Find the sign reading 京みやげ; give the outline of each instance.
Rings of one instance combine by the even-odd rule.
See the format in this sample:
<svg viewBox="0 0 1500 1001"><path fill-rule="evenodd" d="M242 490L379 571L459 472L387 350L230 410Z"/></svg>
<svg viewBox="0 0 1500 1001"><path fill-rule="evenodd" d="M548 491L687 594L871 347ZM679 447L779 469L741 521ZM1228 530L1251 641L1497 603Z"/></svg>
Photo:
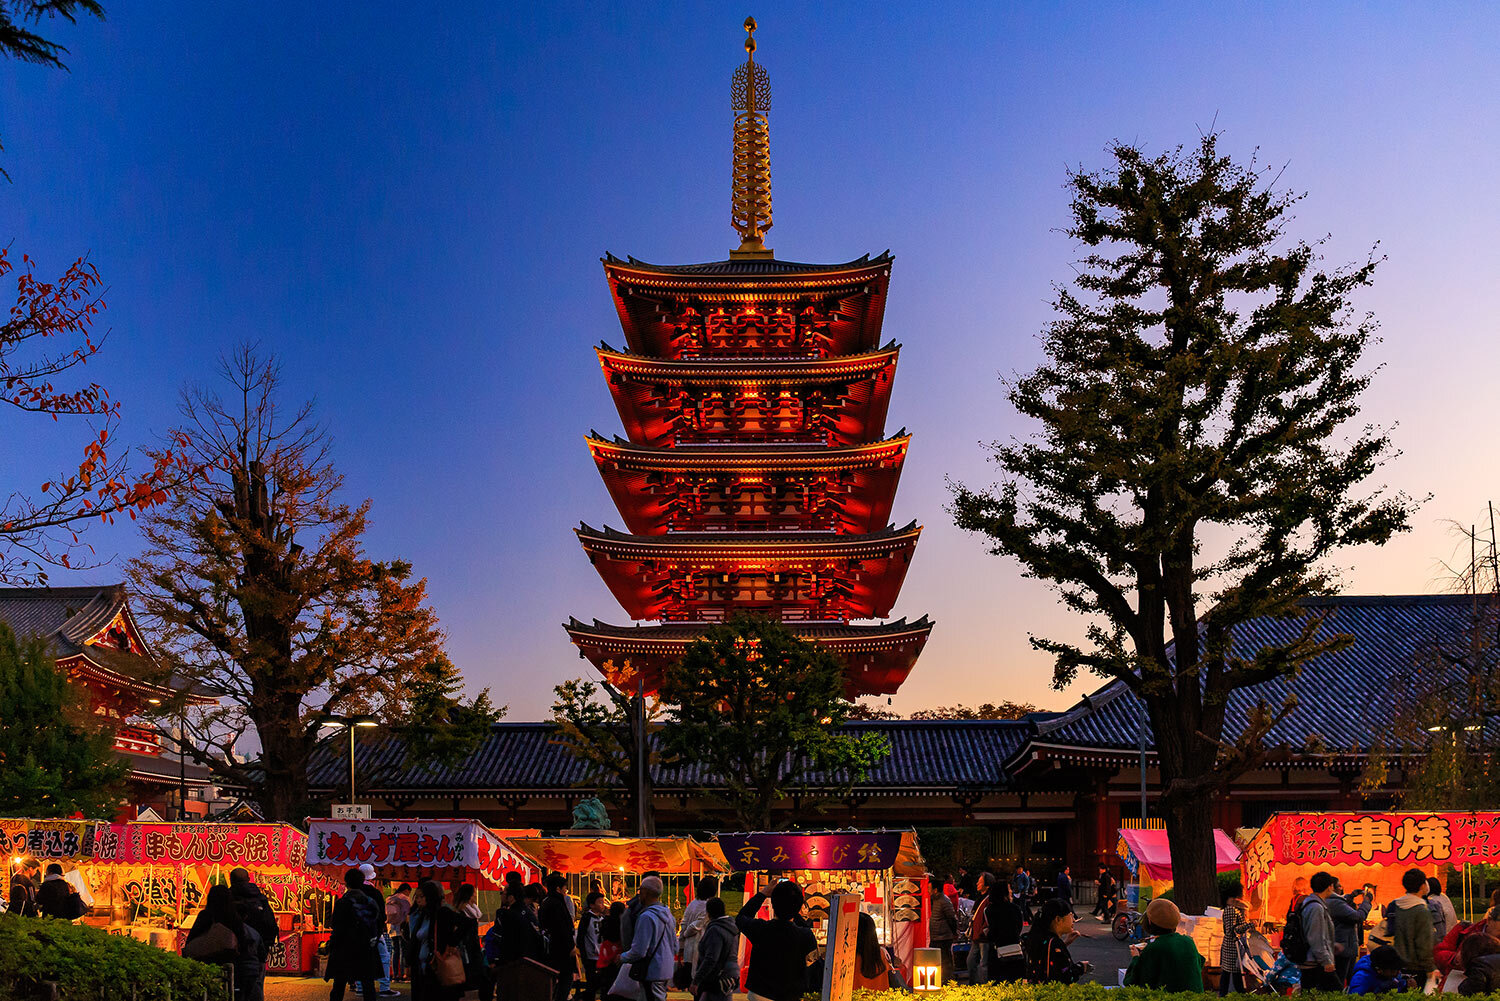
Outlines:
<svg viewBox="0 0 1500 1001"><path fill-rule="evenodd" d="M737 871L838 870L882 870L890 868L895 863L901 843L901 833L852 832L821 834L784 833L756 833L718 836L717 840L730 866Z"/></svg>
<svg viewBox="0 0 1500 1001"><path fill-rule="evenodd" d="M851 1001L854 985L854 965L857 960L856 946L861 899L856 895L841 894L830 897L829 922L821 1001Z"/></svg>

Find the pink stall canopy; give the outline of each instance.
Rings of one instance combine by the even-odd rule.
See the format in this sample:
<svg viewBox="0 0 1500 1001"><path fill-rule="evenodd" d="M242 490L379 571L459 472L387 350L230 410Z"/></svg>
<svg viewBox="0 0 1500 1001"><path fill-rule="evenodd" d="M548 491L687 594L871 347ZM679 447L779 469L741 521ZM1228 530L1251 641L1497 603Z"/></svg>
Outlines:
<svg viewBox="0 0 1500 1001"><path fill-rule="evenodd" d="M1117 850L1129 869L1142 882L1164 883L1173 881L1168 831L1160 829L1121 829L1119 831L1120 840ZM1239 870L1240 850L1225 832L1215 829L1216 869L1221 872Z"/></svg>

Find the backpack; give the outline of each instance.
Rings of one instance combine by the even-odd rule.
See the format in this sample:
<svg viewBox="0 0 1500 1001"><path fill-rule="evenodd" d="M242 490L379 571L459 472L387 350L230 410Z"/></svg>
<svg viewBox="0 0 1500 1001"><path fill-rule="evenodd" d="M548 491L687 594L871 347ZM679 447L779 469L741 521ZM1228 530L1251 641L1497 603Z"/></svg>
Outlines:
<svg viewBox="0 0 1500 1001"><path fill-rule="evenodd" d="M346 896L360 925L361 936L373 945L384 929L384 915L383 908L377 906L369 894L361 890L356 889L348 892Z"/></svg>
<svg viewBox="0 0 1500 1001"><path fill-rule="evenodd" d="M1312 896L1304 898L1297 908L1288 915L1281 942L1281 949L1284 955L1294 963L1301 964L1306 962L1310 951L1310 944L1307 937L1302 913Z"/></svg>

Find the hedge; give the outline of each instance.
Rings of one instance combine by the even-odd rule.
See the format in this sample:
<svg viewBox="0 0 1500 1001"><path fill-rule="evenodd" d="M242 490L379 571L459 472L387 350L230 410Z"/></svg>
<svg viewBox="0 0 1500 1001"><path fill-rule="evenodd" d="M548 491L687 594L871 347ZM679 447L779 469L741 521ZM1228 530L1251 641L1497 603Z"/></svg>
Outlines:
<svg viewBox="0 0 1500 1001"><path fill-rule="evenodd" d="M919 998L923 1001L1205 1001L1210 995L1203 993L1176 993L1137 987L1108 988L1096 983L1076 985L1052 984L1032 985L1017 983L995 983L975 986L960 985L946 986L938 991L913 994L897 994L892 992L854 991L854 1001L892 1001L897 998ZM1299 1001L1349 1001L1350 996L1342 993L1319 991L1298 991L1294 997ZM1500 1001L1500 995L1472 995L1482 1001ZM1389 998L1421 997L1419 993L1380 995ZM804 1001L812 1001L818 995L807 995ZM1250 995L1230 995L1248 1000Z"/></svg>
<svg viewBox="0 0 1500 1001"><path fill-rule="evenodd" d="M150 1001L223 1001L224 983L220 969L127 937L112 935L95 928L45 918L35 919L0 914L0 1001L31 996L43 982L57 982L62 997L71 1001L95 999Z"/></svg>

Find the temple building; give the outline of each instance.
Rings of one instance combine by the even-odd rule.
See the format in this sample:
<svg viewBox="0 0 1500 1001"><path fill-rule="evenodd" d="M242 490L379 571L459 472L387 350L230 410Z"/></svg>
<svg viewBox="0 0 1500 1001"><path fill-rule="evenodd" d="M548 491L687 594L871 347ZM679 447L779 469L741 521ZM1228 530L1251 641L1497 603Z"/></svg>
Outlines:
<svg viewBox="0 0 1500 1001"><path fill-rule="evenodd" d="M894 496L911 437L903 430L887 435L887 409L900 346L882 342L882 322L892 263L889 253L838 264L805 264L779 260L763 241L772 224L768 128L769 76L755 58L754 19L747 20L747 59L732 76L735 144L731 220L742 241L723 262L662 266L607 255L602 262L625 342L622 350L602 343L595 351L625 431L625 438L592 434L586 441L626 530L581 526L576 532L586 555L636 626L571 620L564 626L581 653L613 683L655 691L664 672L708 626L740 611L771 616L845 660L850 696L893 694L910 672L933 626L927 618L888 620L922 529L914 522L898 528L890 523Z"/></svg>
<svg viewBox="0 0 1500 1001"><path fill-rule="evenodd" d="M965 855L1005 874L1025 863L1047 879L1064 863L1081 877L1102 861L1117 865L1118 828L1159 825L1160 777L1141 702L1120 682L1109 682L1064 711L1039 712L1018 720L880 720L848 723L848 731L883 735L891 753L833 802L811 807L822 777L808 774L776 805L778 826L816 828L850 826L944 828L943 839L963 838ZM1470 594L1320 597L1306 602L1306 612L1324 619L1323 631L1348 636L1349 645L1314 658L1294 677L1278 678L1235 693L1227 705L1229 730L1237 733L1261 700L1279 706L1292 694L1296 705L1266 737L1266 758L1215 801L1215 825L1227 831L1259 826L1277 811L1389 810L1406 788L1422 750L1390 740L1402 676L1436 654L1469 649L1478 628L1493 636L1495 610L1480 609ZM500 722L469 758L450 766L412 760L399 736L377 732L357 748L360 780L380 816L470 816L500 827L561 828L570 824L572 806L585 796L618 792L568 749L552 722ZM735 819L711 795L726 779L701 768L653 760L651 785L658 832L699 832L734 829ZM1263 618L1235 630L1236 656L1252 657L1261 646L1284 642L1303 627L1301 618ZM324 745L315 753L309 776L315 795L335 795L348 778L349 759L338 746ZM1479 730L1440 735L1486 748L1500 743L1500 716ZM1362 782L1372 752L1381 758L1383 780L1371 788ZM663 641L693 628L689 623L660 626ZM822 626L824 642L836 642L841 626ZM1144 762L1146 810L1142 819L1141 767Z"/></svg>
<svg viewBox="0 0 1500 1001"><path fill-rule="evenodd" d="M116 819L134 819L136 809L150 807L163 816L183 817L200 816L207 812L202 795L209 785L207 769L166 749L156 728L141 718L157 707L184 698L191 704L210 704L217 700L205 692L181 692L184 682L164 669L151 651L134 618L125 584L73 587L0 588L0 619L20 638L39 637L71 683L80 690L85 708L113 733L115 754L129 766L126 815Z"/></svg>

